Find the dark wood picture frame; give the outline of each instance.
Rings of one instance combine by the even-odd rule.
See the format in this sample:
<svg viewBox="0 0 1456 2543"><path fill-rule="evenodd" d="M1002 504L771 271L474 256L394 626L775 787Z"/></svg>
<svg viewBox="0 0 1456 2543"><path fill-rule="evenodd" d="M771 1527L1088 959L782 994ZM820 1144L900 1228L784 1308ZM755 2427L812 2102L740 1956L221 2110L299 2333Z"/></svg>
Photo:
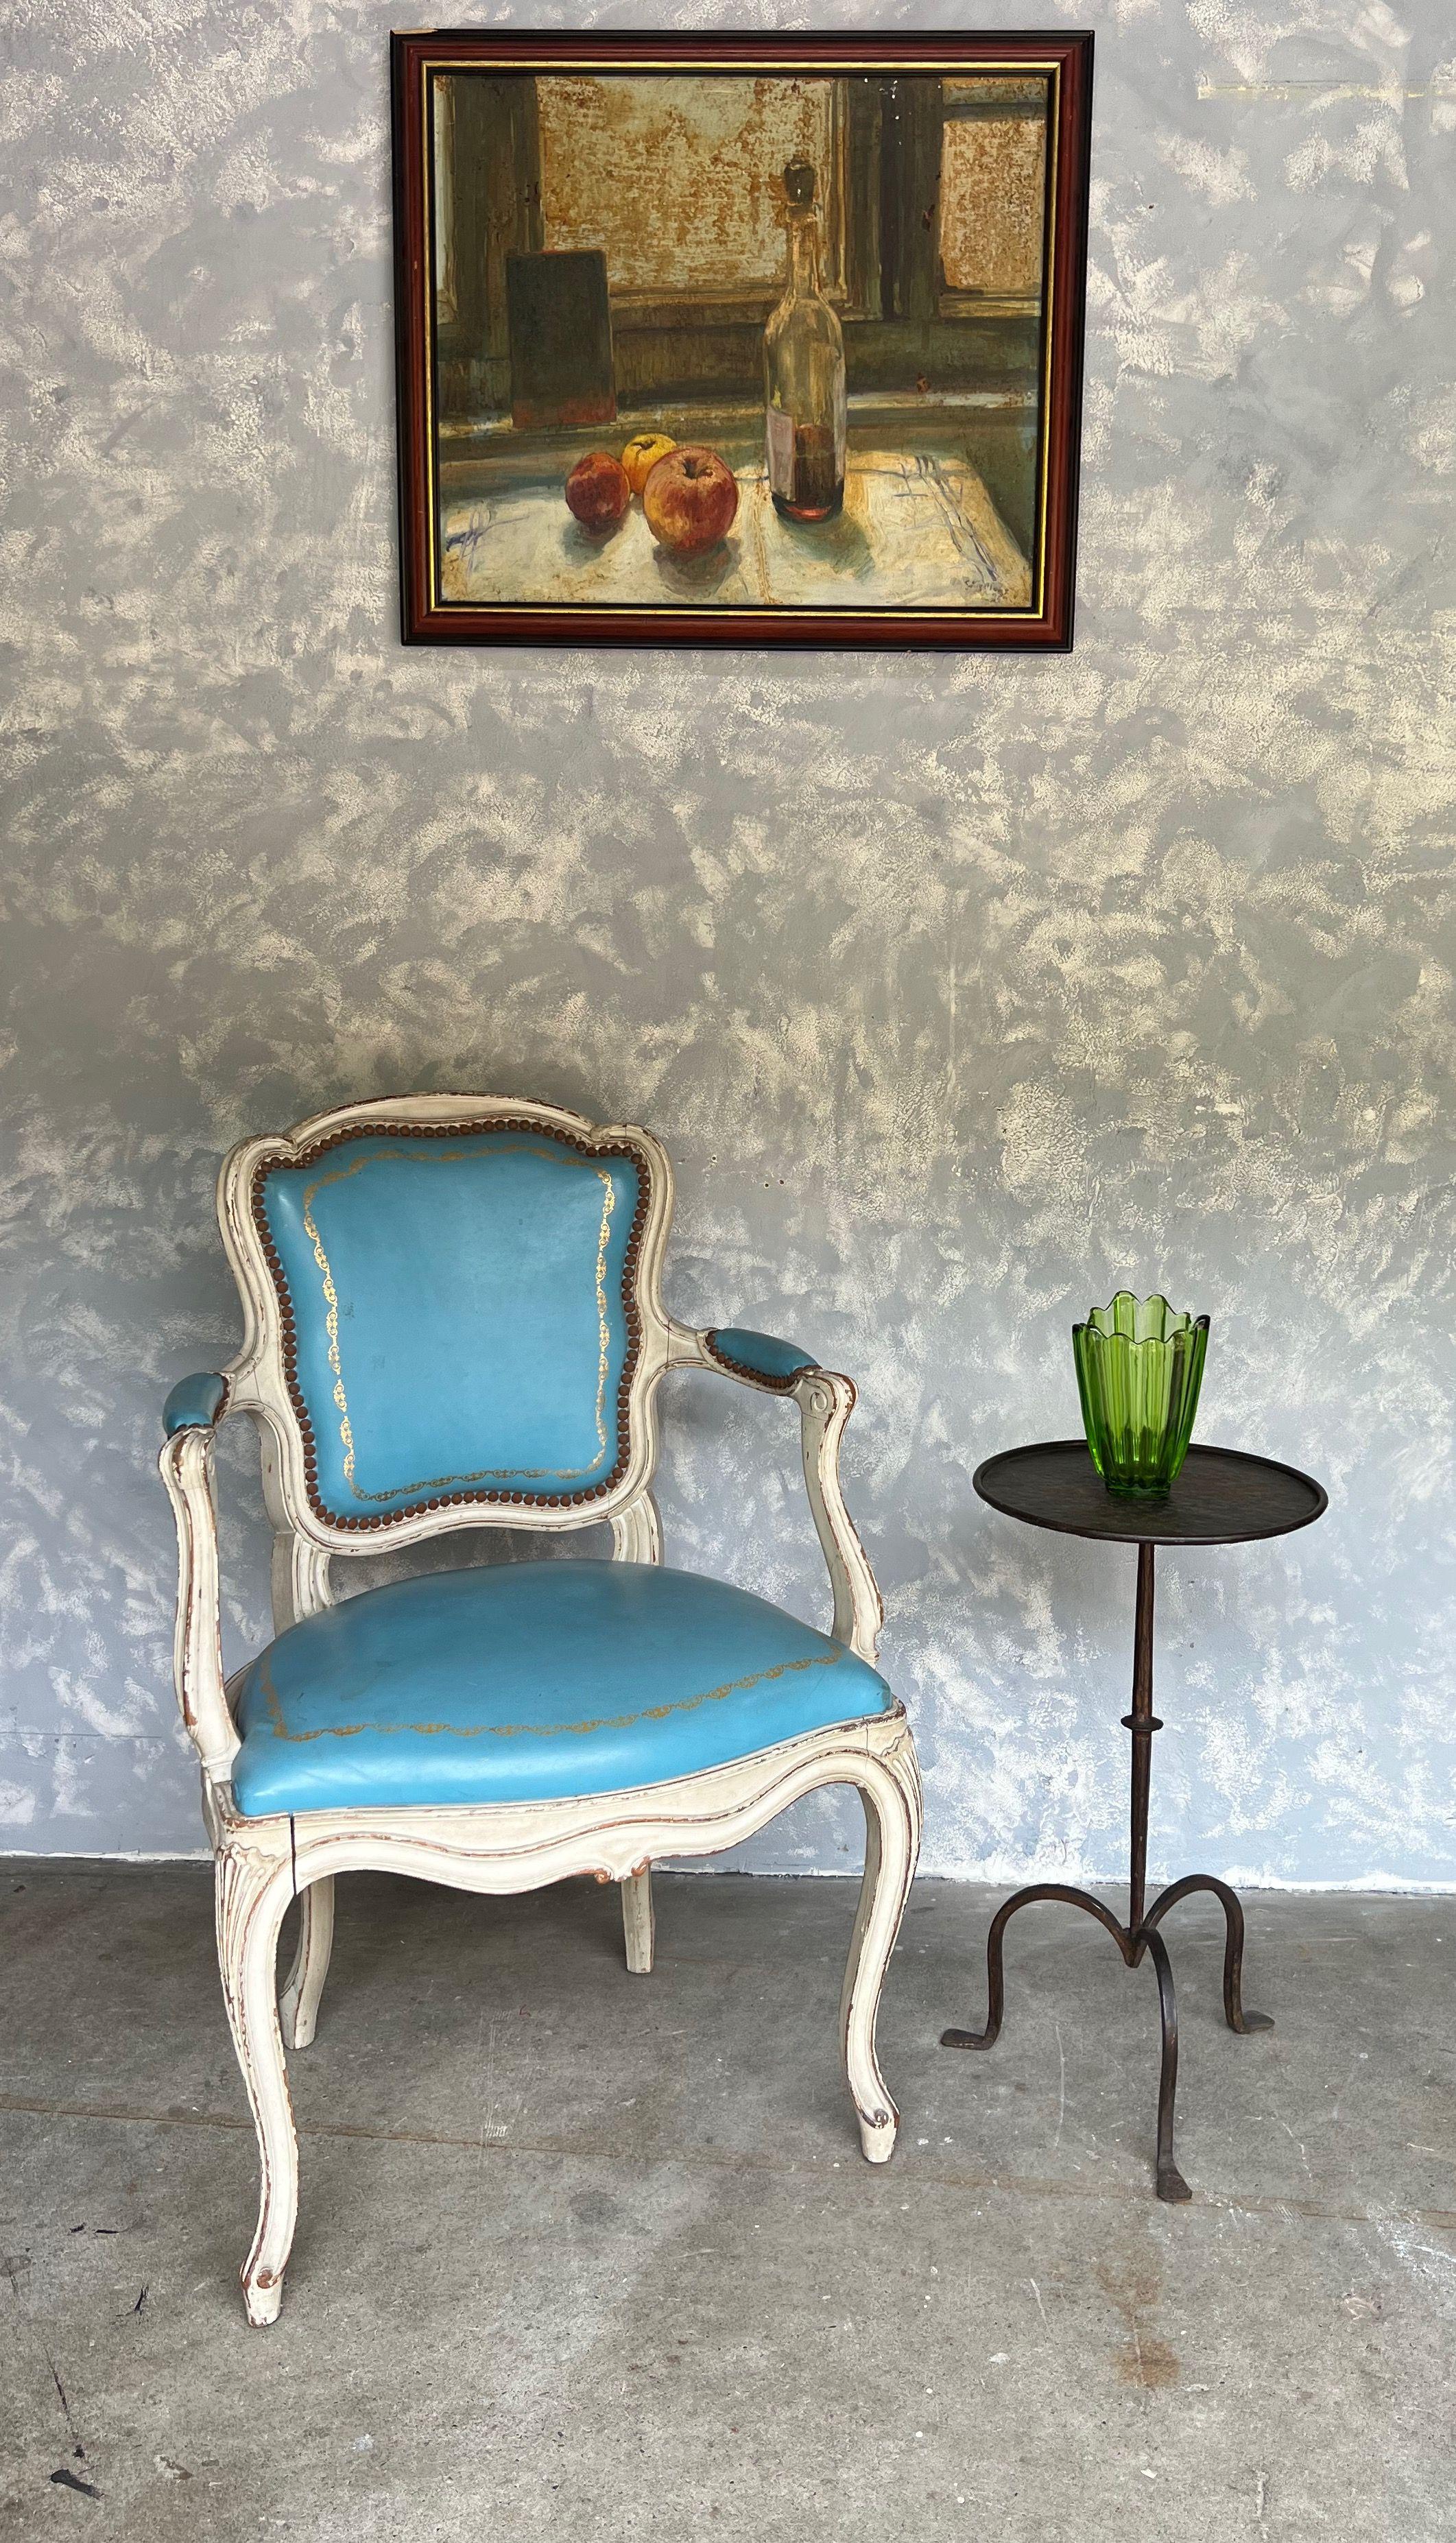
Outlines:
<svg viewBox="0 0 1456 2543"><path fill-rule="evenodd" d="M465 31L392 36L396 302L403 641L407 643L1062 651L1072 643L1085 300L1093 45L1091 33L933 36L494 34ZM931 218L905 219L906 194L883 180L882 151L890 148L911 187L918 181L919 92L941 95L935 74L1039 75L1049 81L1041 289L1034 318L988 308L977 343L1003 347L1021 324L1039 389L1028 606L938 609L650 602L643 606L481 602L444 596L440 586L439 382L467 375L498 410L510 404L507 321L499 249L503 220L484 182L458 220L474 252L457 260L474 297L462 314L438 317L431 224L431 75L478 69L497 73L823 74L905 103L876 124L872 261L862 234L848 237L836 274L847 304L852 385L925 337L926 324L958 303L939 271ZM746 328L761 336L764 311L728 291L691 309L699 360L741 363ZM504 164L531 170L536 82L491 79L492 146ZM619 339L619 373L661 361L675 321L671 306L635 306ZM540 186L517 186L508 246L526 252L542 247ZM602 446L632 429L630 394L618 424L600 428ZM851 116L844 160L855 184L860 142Z"/></svg>

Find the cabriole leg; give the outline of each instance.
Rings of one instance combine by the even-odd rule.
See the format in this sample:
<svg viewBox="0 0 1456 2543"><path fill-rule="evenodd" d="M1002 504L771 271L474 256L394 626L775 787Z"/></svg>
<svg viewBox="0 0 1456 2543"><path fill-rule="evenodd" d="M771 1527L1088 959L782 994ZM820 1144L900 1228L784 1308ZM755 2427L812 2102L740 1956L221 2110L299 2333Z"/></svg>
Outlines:
<svg viewBox="0 0 1456 2543"><path fill-rule="evenodd" d="M631 1973L646 1974L651 1973L654 1952L654 1918L651 1866L646 1866L620 1883L627 1966Z"/></svg>
<svg viewBox="0 0 1456 2543"><path fill-rule="evenodd" d="M899 2114L885 2087L877 2057L876 2035L880 1999L886 1967L899 1931L919 1852L921 1821L920 1782L914 1753L908 1742L882 1760L866 1760L857 1778L867 1820L864 1876L841 2000L841 2033L849 2087L859 2120L863 2151L869 2162L885 2163L893 2151Z"/></svg>
<svg viewBox="0 0 1456 2543"><path fill-rule="evenodd" d="M333 1876L314 1881L299 1893L300 1921L297 1946L292 1966L279 1998L279 2021L285 2048L302 2049L312 2042L315 2036L318 2010L332 1956L335 1912L335 1885Z"/></svg>
<svg viewBox="0 0 1456 2543"><path fill-rule="evenodd" d="M262 2174L259 2220L253 2244L241 2273L249 2321L262 2326L276 2320L281 2300L282 2276L294 2233L298 2189L296 2138L277 2012L276 1952L279 1929L292 1892L292 1860L226 1846L216 1863L216 1912L218 1955L229 2021L258 2134Z"/></svg>

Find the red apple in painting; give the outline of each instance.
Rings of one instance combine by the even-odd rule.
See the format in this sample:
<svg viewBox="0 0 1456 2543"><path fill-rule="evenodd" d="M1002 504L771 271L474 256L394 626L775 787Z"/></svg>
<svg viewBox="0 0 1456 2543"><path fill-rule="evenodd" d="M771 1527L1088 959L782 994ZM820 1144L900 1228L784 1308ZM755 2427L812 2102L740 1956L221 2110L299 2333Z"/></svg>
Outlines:
<svg viewBox="0 0 1456 2543"><path fill-rule="evenodd" d="M647 479L643 495L645 516L656 540L674 555L688 557L703 553L726 535L737 512L738 491L734 474L720 455L703 446L683 445L657 460Z"/></svg>
<svg viewBox="0 0 1456 2543"><path fill-rule="evenodd" d="M626 514L631 499L631 487L626 473L617 458L606 452L592 451L575 464L565 485L566 501L579 523L589 532L602 533L614 526Z"/></svg>

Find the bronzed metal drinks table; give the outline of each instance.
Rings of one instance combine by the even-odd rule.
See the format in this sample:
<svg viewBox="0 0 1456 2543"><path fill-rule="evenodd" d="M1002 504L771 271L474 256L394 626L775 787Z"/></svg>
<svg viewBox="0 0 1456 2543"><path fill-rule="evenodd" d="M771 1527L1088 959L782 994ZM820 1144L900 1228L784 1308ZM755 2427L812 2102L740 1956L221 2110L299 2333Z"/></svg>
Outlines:
<svg viewBox="0 0 1456 2543"><path fill-rule="evenodd" d="M1035 1901L1058 1901L1089 1913L1110 1932L1129 1969L1150 1959L1159 1988L1162 2041L1155 2180L1159 2198L1176 2202L1191 2196L1173 2155L1178 2043L1176 1992L1167 1948L1158 1927L1169 1910L1197 1890L1217 1896L1225 1916L1223 1998L1226 2023L1236 2034L1272 2029L1270 2018L1243 2008L1241 1990L1244 1924L1240 1900L1228 1884L1207 1874L1179 1879L1145 1903L1151 1738L1163 1726L1152 1710L1155 1549L1159 1546L1212 1546L1278 1536L1308 1525L1325 1511L1328 1497L1320 1485L1294 1468L1241 1452L1194 1444L1164 1500L1116 1497L1104 1486L1083 1440L1035 1444L1007 1451L984 1462L973 1475L974 1491L994 1508L1030 1524L1076 1535L1138 1546L1131 1712L1121 1720L1131 1735L1129 1903L1125 1925L1088 1891L1056 1884L1036 1884L1015 1892L995 1913L987 1943L988 2009L982 2032L948 2029L942 2046L988 2050L999 2037L1004 2013L1004 1933L1012 1915Z"/></svg>

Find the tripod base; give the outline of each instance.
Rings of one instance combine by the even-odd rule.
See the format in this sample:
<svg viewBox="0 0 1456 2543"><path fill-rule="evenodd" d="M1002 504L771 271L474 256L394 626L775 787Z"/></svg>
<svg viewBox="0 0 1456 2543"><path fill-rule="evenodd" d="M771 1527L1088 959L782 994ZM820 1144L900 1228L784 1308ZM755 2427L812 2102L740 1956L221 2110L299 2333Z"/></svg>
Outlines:
<svg viewBox="0 0 1456 2543"><path fill-rule="evenodd" d="M1158 2197L1171 2203L1187 2201L1192 2196L1173 2157L1178 2055L1177 1995L1166 1946L1157 1927L1168 1910L1195 1891L1206 1890L1218 1897L1224 1909L1226 1933L1223 1978L1224 2015L1229 2028L1240 2035L1273 2028L1270 2018L1243 2008L1241 1990L1244 1926L1242 1907L1234 1889L1211 1876L1192 1874L1166 1888L1135 1926L1121 1924L1107 1906L1084 1890L1050 1883L1022 1888L1003 1903L992 1922L987 1943L988 2009L985 2028L979 2032L950 2028L940 2037L943 2047L985 2050L996 2044L1004 2015L1004 1934L1010 1918L1023 1906L1046 1899L1067 1904L1092 1915L1113 1937L1127 1968L1136 1968L1146 1956L1152 1963L1158 1980L1162 2041L1157 2128L1156 2185Z"/></svg>

